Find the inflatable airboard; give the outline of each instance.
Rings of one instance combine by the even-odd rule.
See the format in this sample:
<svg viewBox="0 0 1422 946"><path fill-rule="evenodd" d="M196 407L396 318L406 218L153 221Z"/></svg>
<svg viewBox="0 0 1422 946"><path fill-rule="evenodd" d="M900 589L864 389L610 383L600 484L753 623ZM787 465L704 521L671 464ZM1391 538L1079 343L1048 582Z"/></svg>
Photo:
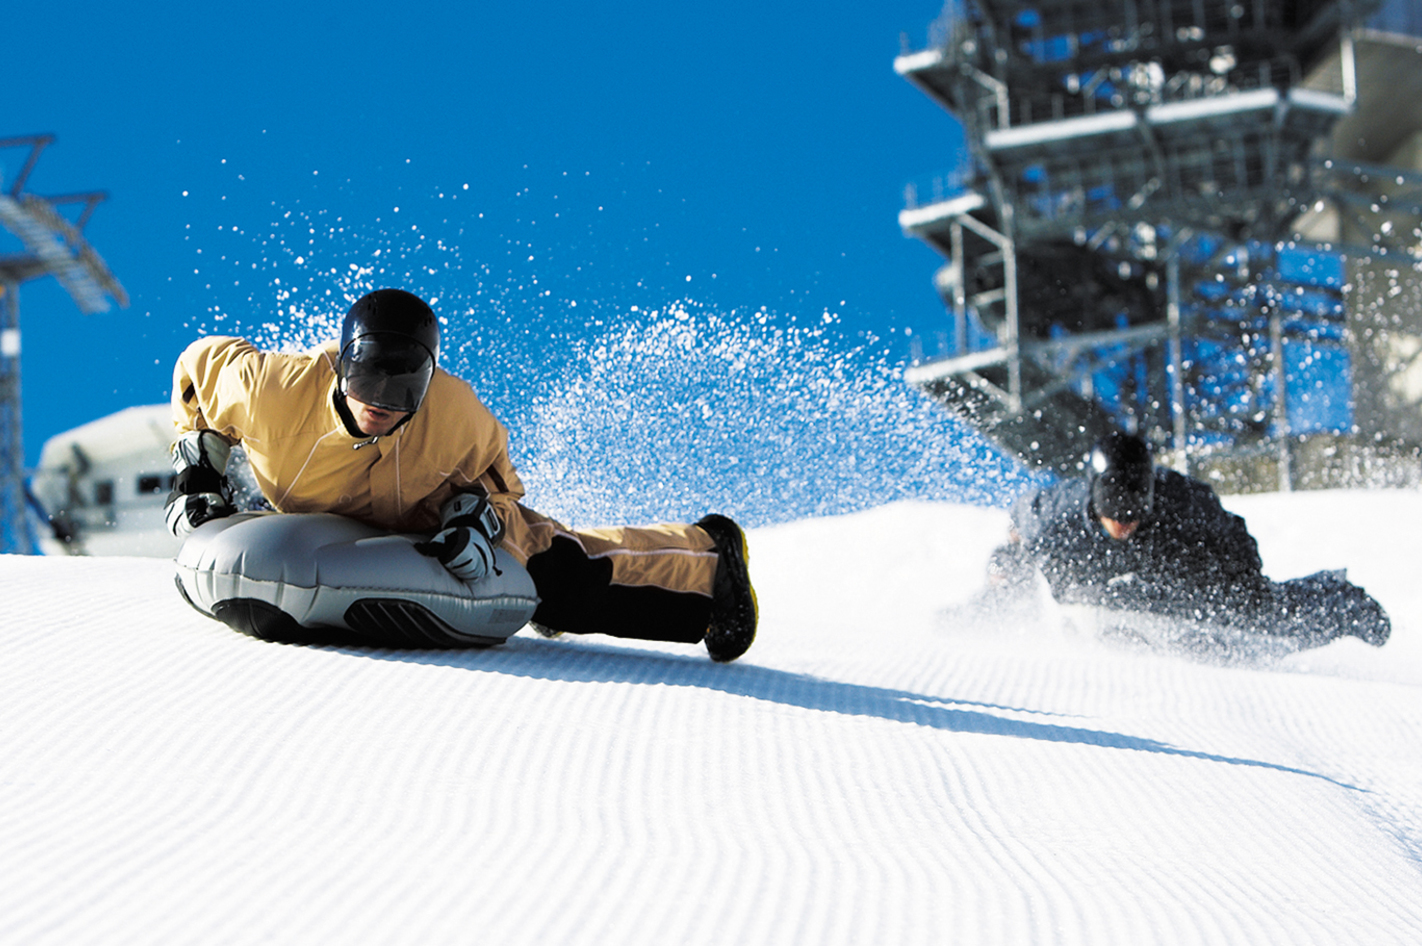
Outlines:
<svg viewBox="0 0 1422 946"><path fill-rule="evenodd" d="M1347 581L1345 571L1336 569L1282 582L1269 582L1270 597L1253 609L1221 611L1212 615L1182 613L1164 614L1092 604L1062 603L1061 611L1074 626L1108 640L1157 648L1223 661L1279 658L1306 648L1321 646L1344 636L1354 636L1373 646L1382 646L1390 637L1391 622L1381 605L1362 588Z"/></svg>
<svg viewBox="0 0 1422 946"><path fill-rule="evenodd" d="M434 558L419 554L414 545L425 537L389 533L341 516L326 514L245 513L203 524L188 537L176 556L176 580L182 596L200 612L259 639L289 643L340 643L384 647L460 648L489 646L505 641L530 619L539 601L527 571L502 550L496 552L497 573L470 584L455 578Z"/></svg>
<svg viewBox="0 0 1422 946"><path fill-rule="evenodd" d="M1179 654L1213 663L1242 664L1272 661L1296 652L1308 645L1303 638L1272 634L1254 626L1233 626L1196 619L1082 604L1063 604L1058 607L1066 622L1077 631L1097 638L1107 643Z"/></svg>

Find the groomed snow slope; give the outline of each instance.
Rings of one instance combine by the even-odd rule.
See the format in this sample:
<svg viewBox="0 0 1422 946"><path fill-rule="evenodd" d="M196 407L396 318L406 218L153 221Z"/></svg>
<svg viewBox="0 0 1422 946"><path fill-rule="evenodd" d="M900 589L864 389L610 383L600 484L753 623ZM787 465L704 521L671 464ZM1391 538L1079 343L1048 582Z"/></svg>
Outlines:
<svg viewBox="0 0 1422 946"><path fill-rule="evenodd" d="M967 627L943 615L976 589L987 552L1005 530L1005 512L921 502L754 531L750 542L763 611L761 641L738 664L717 666L698 649L522 635L489 652L433 653L316 649L260 644L197 615L177 598L166 561L0 558L0 943L227 943L1164 943L1417 944L1422 930L1422 495L1400 492L1298 494L1238 499L1275 579L1343 565L1393 613L1394 640L1378 651L1350 639L1264 667L1228 668L1106 647L1045 620L1029 626Z"/></svg>

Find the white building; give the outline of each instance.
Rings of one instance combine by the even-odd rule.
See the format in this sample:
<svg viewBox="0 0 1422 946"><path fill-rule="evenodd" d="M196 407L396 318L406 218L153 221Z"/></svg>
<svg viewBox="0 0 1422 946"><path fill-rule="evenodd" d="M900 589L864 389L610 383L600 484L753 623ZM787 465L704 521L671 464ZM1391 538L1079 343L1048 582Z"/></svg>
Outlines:
<svg viewBox="0 0 1422 946"><path fill-rule="evenodd" d="M168 531L163 520L163 507L174 479L168 455L174 433L168 404L131 407L53 437L42 448L39 467L32 476L32 492L57 525L74 536L69 543L60 541L53 530L40 530L40 547L45 554L71 554L173 557L180 543Z"/></svg>

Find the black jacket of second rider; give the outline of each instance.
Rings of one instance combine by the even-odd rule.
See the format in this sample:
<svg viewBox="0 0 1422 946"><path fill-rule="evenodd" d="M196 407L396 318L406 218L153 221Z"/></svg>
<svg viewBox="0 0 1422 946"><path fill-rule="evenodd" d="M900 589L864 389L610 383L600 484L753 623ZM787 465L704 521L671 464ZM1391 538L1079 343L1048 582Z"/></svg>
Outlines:
<svg viewBox="0 0 1422 946"><path fill-rule="evenodd" d="M1167 469L1156 469L1153 509L1128 540L1115 540L1106 534L1092 508L1090 480L1078 477L1021 497L1012 510L1013 526L1028 557L1044 575L1057 601L1113 605L1160 612L1213 616L1253 609L1266 601L1270 592L1256 544L1242 518L1225 510L1209 485Z"/></svg>

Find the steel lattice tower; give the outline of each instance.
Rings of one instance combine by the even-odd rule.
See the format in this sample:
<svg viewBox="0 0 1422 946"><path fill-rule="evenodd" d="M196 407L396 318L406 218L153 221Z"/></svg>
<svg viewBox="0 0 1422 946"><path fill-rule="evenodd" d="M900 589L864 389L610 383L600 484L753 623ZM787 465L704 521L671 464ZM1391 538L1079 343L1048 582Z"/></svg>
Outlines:
<svg viewBox="0 0 1422 946"><path fill-rule="evenodd" d="M0 284L0 491L0 509L4 513L0 526L0 551L28 553L34 549L25 518L24 464L21 415L20 382L20 365L18 339L18 297L17 284L7 281Z"/></svg>
<svg viewBox="0 0 1422 946"><path fill-rule="evenodd" d="M1255 486L1292 483L1291 462L1304 445L1298 409L1311 392L1290 387L1292 367L1304 356L1345 360L1355 337L1352 262L1362 254L1343 235L1316 236L1317 254L1299 236L1309 215L1378 216L1379 170L1328 161L1331 136L1359 118L1359 61L1383 63L1378 42L1364 44L1358 25L1382 0L955 0L946 9L928 49L898 56L896 70L962 122L971 159L957 172L908 190L900 226L948 259L934 281L951 314L952 345L909 369L906 378L1029 465L1070 474L1101 432L1119 426L1140 430L1181 469L1246 457ZM1414 191L1409 173L1388 169L1383 209L1401 214L1366 237L1369 253L1393 230L1412 243ZM1415 247L1403 244L1394 258L1414 262Z"/></svg>
<svg viewBox="0 0 1422 946"><path fill-rule="evenodd" d="M25 483L21 389L20 284L46 276L54 276L86 315L110 310L111 300L121 306L128 305L127 293L83 236L82 229L98 204L108 196L99 191L44 197L25 192L25 186L42 150L55 141L54 135L42 134L0 139L0 149L28 148L22 168L0 197L0 224L23 245L19 252L0 254L0 552L28 554L34 552L34 540L28 522L28 491ZM80 205L78 217L71 222L57 208L62 205Z"/></svg>

